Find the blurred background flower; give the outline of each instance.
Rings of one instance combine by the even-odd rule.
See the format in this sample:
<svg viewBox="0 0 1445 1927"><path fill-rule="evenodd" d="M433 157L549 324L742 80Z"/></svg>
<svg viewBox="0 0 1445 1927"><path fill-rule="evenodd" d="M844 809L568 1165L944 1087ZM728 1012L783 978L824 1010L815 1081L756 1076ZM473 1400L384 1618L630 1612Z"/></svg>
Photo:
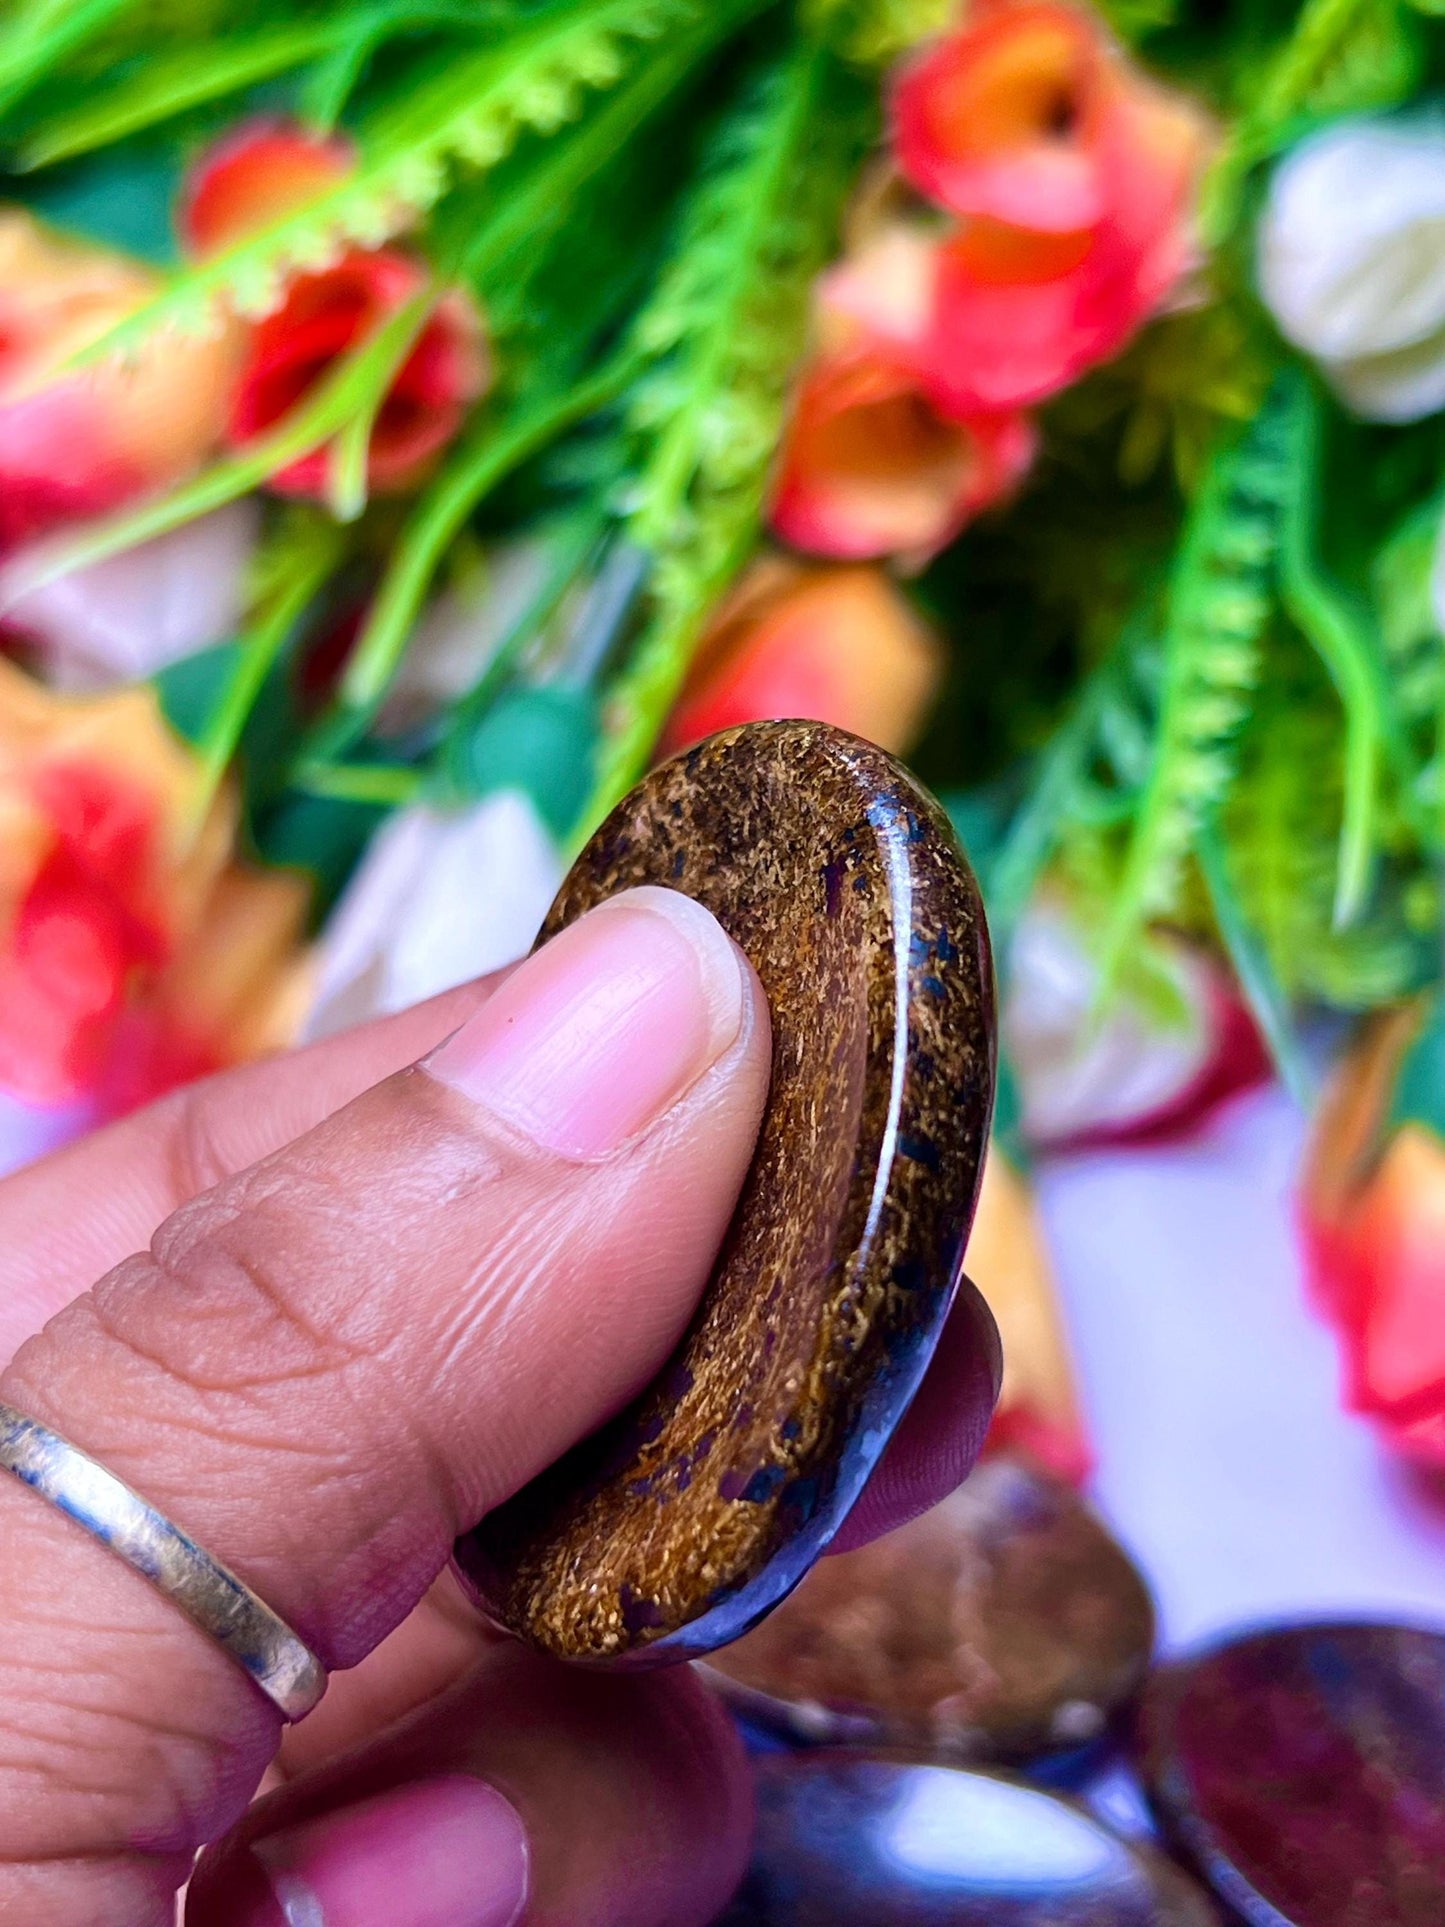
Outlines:
<svg viewBox="0 0 1445 1927"><path fill-rule="evenodd" d="M1434 117L1421 121L1345 120L1319 132L1292 150L1274 171L1258 233L1258 274L1261 294L1286 338L1314 358L1351 409L1372 420L1408 423L1445 407L1445 123Z"/></svg>

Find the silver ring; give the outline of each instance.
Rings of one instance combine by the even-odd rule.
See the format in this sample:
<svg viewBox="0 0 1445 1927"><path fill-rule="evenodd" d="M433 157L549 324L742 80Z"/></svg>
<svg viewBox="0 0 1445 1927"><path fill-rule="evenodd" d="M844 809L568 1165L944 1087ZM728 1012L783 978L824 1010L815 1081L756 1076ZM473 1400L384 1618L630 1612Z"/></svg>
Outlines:
<svg viewBox="0 0 1445 1927"><path fill-rule="evenodd" d="M55 1432L0 1401L0 1465L63 1511L137 1571L240 1665L289 1722L299 1721L314 1708L326 1689L327 1675L319 1659L282 1620L239 1579L112 1473Z"/></svg>

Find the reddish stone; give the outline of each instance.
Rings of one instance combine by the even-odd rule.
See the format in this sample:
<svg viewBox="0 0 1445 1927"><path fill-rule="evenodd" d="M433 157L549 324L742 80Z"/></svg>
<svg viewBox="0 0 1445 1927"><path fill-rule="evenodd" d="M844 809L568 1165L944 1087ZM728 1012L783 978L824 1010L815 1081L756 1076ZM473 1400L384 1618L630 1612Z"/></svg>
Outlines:
<svg viewBox="0 0 1445 1927"><path fill-rule="evenodd" d="M1445 1635L1388 1625L1328 1624L1257 1632L1160 1674L1149 1688L1140 1730L1150 1795L1172 1839L1249 1927L1440 1927L1445 1920Z"/></svg>

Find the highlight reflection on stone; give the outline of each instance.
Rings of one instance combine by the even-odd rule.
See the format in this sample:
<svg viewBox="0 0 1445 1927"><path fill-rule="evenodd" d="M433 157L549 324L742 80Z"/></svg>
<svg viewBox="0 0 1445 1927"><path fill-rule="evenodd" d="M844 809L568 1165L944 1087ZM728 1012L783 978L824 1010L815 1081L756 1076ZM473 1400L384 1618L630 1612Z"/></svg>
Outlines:
<svg viewBox="0 0 1445 1927"><path fill-rule="evenodd" d="M1153 1641L1153 1612L1146 1586L1129 1559L1070 1486L1020 1457L1002 1454L982 1462L959 1492L923 1516L867 1547L819 1562L799 1588L760 1627L710 1661L727 1695L747 1713L803 1741L907 1744L953 1759L1017 1760L1095 1739L1142 1683Z"/></svg>
<svg viewBox="0 0 1445 1927"><path fill-rule="evenodd" d="M1151 1797L1172 1839L1248 1927L1440 1927L1445 1920L1445 1634L1403 1627L1346 1623L1283 1628L1250 1634L1155 1676L1146 1695L1142 1725L1144 1768Z"/></svg>
<svg viewBox="0 0 1445 1927"><path fill-rule="evenodd" d="M717 1927L1218 1927L1210 1901L1164 1859L1122 1839L1073 1802L1004 1777L891 1755L838 1752L769 1756L757 1764L759 1821L752 1867L736 1904Z"/></svg>
<svg viewBox="0 0 1445 1927"><path fill-rule="evenodd" d="M992 971L978 890L941 810L884 752L821 724L769 722L722 733L659 768L607 819L566 879L543 934L551 934L609 895L639 883L669 885L707 903L753 961L769 1001L773 1030L772 1085L755 1155L705 1300L667 1370L621 1418L526 1488L457 1545L458 1568L492 1618L549 1653L597 1664L683 1660L735 1639L791 1590L845 1518L918 1386L954 1297L975 1338L971 1420L981 1444L996 1389L997 1345L990 1313L960 1274L992 1106L994 1054Z"/></svg>

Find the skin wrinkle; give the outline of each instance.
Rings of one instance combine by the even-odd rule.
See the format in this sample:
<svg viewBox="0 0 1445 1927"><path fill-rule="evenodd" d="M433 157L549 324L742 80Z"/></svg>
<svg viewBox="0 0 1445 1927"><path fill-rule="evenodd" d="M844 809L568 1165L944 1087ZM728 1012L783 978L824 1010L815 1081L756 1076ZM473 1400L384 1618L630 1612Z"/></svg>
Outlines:
<svg viewBox="0 0 1445 1927"><path fill-rule="evenodd" d="M318 1588L363 1651L399 1617L447 1554L446 1497L473 1490L490 1504L623 1398L666 1349L706 1268L711 1214L725 1219L728 1175L747 1147L730 1123L761 1097L756 1064L718 1107L715 1080L697 1085L665 1127L603 1163L565 1169L514 1142L420 1072L396 1080L290 1157L289 1185L270 1170L230 1183L157 1238L155 1257L125 1259L98 1318L69 1313L5 1385L43 1382L57 1403L46 1417L127 1476L100 1434L129 1438L136 1486L165 1508L167 1479L191 1498L197 1536L257 1582L243 1547L262 1550ZM101 1726L124 1762L127 1732L143 1755L169 1755L141 1814L107 1772L104 1742L86 1764L119 1845L109 1860L89 1795L52 1802L26 1843L59 1866L76 1866L75 1843L94 1845L111 1886L94 1923L120 1927L124 1908L162 1894L184 1848L172 1828L193 1828L184 1846L235 1817L276 1737L275 1720L241 1675L121 1565L79 1534L74 1546L49 1545L49 1517L26 1550L87 1613L50 1630L89 1681L106 1678ZM13 1856L0 1877L0 1922L21 1893L44 1896L20 1918L91 1927L84 1896L30 1880ZM159 1177L150 1148L143 1152L156 1191L224 1156L225 1133L205 1127ZM163 1671L197 1713L198 1745L177 1705L132 1707ZM313 1497L330 1558L323 1578L301 1531ZM16 1846L18 1819L5 1794L22 1790L0 1760L0 1828ZM298 1213L305 1260L293 1297L275 1253L296 1242ZM481 1634L453 1625L449 1669L485 1651ZM57 1720L73 1730L91 1722L94 1695L87 1688ZM402 1712L413 1703L378 1671L377 1700ZM125 1858L140 1821L149 1837L143 1866ZM95 1395L114 1371L130 1377L110 1404ZM255 1495L275 1484L274 1517L257 1517ZM158 1898L143 1927L169 1924L170 1907ZM256 1118L237 1121L236 1140L272 1128ZM392 1437L413 1409L423 1412L403 1442ZM27 1726L56 1695L38 1693ZM157 1844L174 1850L157 1880ZM405 1534L408 1545L386 1544L383 1527ZM17 1650L46 1636L38 1621ZM117 1652L135 1656L117 1681ZM22 1212L22 1263L32 1256Z"/></svg>

